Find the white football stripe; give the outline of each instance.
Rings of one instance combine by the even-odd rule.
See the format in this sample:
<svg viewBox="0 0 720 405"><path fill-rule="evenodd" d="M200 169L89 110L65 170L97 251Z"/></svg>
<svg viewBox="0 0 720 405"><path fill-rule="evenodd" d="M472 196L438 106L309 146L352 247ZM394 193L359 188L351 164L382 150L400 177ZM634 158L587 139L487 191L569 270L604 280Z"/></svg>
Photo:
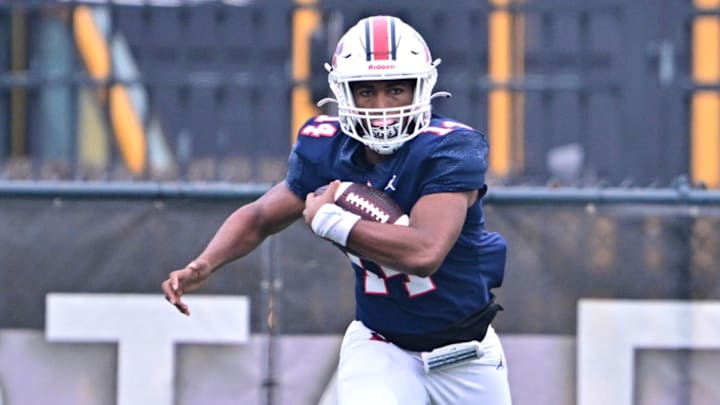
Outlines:
<svg viewBox="0 0 720 405"><path fill-rule="evenodd" d="M346 182L341 182L340 185L337 190L334 197L334 198L336 202L347 189L349 187L354 183L350 182L344 181Z"/></svg>

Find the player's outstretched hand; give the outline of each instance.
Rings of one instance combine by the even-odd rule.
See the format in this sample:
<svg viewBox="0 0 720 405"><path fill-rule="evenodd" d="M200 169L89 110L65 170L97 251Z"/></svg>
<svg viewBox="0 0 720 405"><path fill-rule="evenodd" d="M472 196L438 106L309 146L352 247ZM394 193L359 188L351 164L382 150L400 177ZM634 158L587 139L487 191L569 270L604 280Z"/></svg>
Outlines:
<svg viewBox="0 0 720 405"><path fill-rule="evenodd" d="M327 185L319 188L314 192L308 193L305 200L305 207L303 211L304 220L309 225L311 224L314 217L320 207L327 203L331 204L335 202L334 197L337 190L340 185L340 180L334 180Z"/></svg>
<svg viewBox="0 0 720 405"><path fill-rule="evenodd" d="M203 284L209 272L203 272L199 265L195 262L190 262L185 268L173 271L169 274L169 278L162 283L161 286L167 300L173 305L182 313L189 316L190 312L188 305L182 301L182 296L186 293L193 291Z"/></svg>

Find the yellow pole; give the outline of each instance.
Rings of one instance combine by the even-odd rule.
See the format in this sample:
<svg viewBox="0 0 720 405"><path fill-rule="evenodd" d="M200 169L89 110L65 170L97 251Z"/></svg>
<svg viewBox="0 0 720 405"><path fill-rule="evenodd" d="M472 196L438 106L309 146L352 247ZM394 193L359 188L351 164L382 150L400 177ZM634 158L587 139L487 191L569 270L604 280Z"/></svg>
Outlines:
<svg viewBox="0 0 720 405"><path fill-rule="evenodd" d="M509 118L511 121L511 141L512 139L510 154L512 163L512 167L515 172L520 172L524 169L525 155L525 121L524 123L525 114L524 91L521 90L513 93L513 101L511 115ZM515 79L519 81L524 77L525 59L525 13L517 13L513 18L512 23L513 41L510 46L513 46L512 73ZM516 0L516 2L524 4L525 0Z"/></svg>
<svg viewBox="0 0 720 405"><path fill-rule="evenodd" d="M291 140L294 144L299 127L308 119L319 112L312 99L310 88L307 83L311 78L310 53L310 41L312 33L317 27L320 21L320 13L312 7L317 4L317 0L294 0L298 7L295 11L293 17L293 81L298 82L305 82L294 86L292 93L292 117Z"/></svg>
<svg viewBox="0 0 720 405"><path fill-rule="evenodd" d="M692 97L691 116L691 175L693 182L704 182L708 187L715 188L720 187L720 92L713 90L695 91ZM692 25L693 35L692 51L693 79L696 84L720 84L720 21L717 16L701 16L696 18ZM720 0L695 0L694 4L699 10L720 8Z"/></svg>
<svg viewBox="0 0 720 405"><path fill-rule="evenodd" d="M144 129L141 120L134 108L126 86L122 85L113 85L108 95L101 91L99 93L103 101L107 98L109 103L110 119L121 155L128 169L135 175L141 175L145 167L147 155ZM81 56L91 77L96 80L108 80L110 73L110 50L107 42L94 21L90 8L86 6L78 6L75 11L74 20L75 39Z"/></svg>
<svg viewBox="0 0 720 405"><path fill-rule="evenodd" d="M110 91L110 114L111 122L116 134L121 153L127 166L133 174L139 175L143 173L145 167L147 154L146 151L147 146L142 122L139 116L134 109L128 90L124 85L113 85Z"/></svg>
<svg viewBox="0 0 720 405"><path fill-rule="evenodd" d="M511 13L505 8L510 4L510 0L491 0L491 5L499 8L490 12L489 19L489 62L488 71L491 82L501 87L490 91L488 109L488 133L490 145L490 172L501 177L509 175L513 169L513 145L512 139L513 135L513 98L511 90L502 87L509 83L513 74L513 53L512 34L513 26ZM522 150L518 155L522 158ZM516 106L521 107L522 103Z"/></svg>
<svg viewBox="0 0 720 405"><path fill-rule="evenodd" d="M92 12L88 6L78 6L75 11L74 18L74 29L75 39L81 55L85 63L87 71L92 78L98 80L105 80L109 77L110 71L110 59L108 46L102 34L93 19Z"/></svg>

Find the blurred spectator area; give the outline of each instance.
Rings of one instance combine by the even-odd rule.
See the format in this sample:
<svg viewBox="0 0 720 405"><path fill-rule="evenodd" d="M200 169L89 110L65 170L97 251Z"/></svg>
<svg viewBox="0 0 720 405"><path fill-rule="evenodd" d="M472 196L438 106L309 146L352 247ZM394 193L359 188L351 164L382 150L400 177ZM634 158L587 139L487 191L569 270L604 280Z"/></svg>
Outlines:
<svg viewBox="0 0 720 405"><path fill-rule="evenodd" d="M120 1L107 5L48 2L32 2L26 6L0 7L0 26L7 41L2 41L0 113L6 116L0 129L2 172L4 178L119 179L173 179L243 181L276 181L282 178L291 141L289 121L292 79L288 74L291 52L291 3L276 1L263 2L262 6L205 2L171 6L145 6Z"/></svg>
<svg viewBox="0 0 720 405"><path fill-rule="evenodd" d="M295 132L304 120L321 111L313 103L328 94L324 66L341 34L358 19L373 14L393 14L405 19L424 35L435 57L443 59L437 89L450 91L454 98L434 102L435 111L460 120L488 134L491 144L490 172L494 181L507 185L522 184L669 186L680 176L686 176L694 186L720 187L720 7L716 0L635 2L604 0L573 2L561 0L452 0L419 6L410 0L348 2L337 0L165 0L63 1L35 0L0 3L0 178L122 179L157 180L169 179L272 183L282 178Z"/></svg>

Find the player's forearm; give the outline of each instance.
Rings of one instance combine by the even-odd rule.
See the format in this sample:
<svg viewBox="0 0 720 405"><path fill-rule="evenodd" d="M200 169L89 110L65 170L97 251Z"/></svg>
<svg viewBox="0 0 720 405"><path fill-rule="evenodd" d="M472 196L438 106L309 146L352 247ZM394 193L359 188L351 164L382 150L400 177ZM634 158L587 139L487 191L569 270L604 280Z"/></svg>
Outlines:
<svg viewBox="0 0 720 405"><path fill-rule="evenodd" d="M375 223L371 221L359 221L353 229L348 240L348 247L379 264L407 274L425 277L432 275L441 266L450 248L441 242L444 238L406 226Z"/></svg>
<svg viewBox="0 0 720 405"><path fill-rule="evenodd" d="M371 221L359 221L350 234L348 246L371 259L377 263L405 273L422 277L430 276L439 269L461 232L466 215L467 207L471 204L473 193L442 193L425 196L414 206L410 216L410 226L384 224Z"/></svg>
<svg viewBox="0 0 720 405"><path fill-rule="evenodd" d="M218 230L205 249L196 259L203 267L203 273L208 274L225 264L248 254L252 251L269 236L285 228L302 215L303 202L287 189L284 183L279 183L257 200L239 208L229 216Z"/></svg>
<svg viewBox="0 0 720 405"><path fill-rule="evenodd" d="M194 260L201 268L203 273L208 274L223 266L223 265L246 255L256 248L265 238L268 235L261 233L261 229L256 222L256 216L253 212L253 205L249 204L240 208L230 215L221 226L200 255Z"/></svg>

